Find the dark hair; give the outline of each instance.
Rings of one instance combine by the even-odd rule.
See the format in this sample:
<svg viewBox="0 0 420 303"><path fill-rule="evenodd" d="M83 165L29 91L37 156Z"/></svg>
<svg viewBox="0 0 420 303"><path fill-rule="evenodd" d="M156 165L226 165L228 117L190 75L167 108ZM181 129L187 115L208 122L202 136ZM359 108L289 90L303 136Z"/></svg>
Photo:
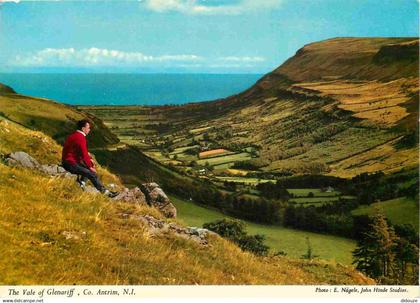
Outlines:
<svg viewBox="0 0 420 303"><path fill-rule="evenodd" d="M77 122L77 129L80 130L84 127L85 127L88 122L90 125L90 121L86 119L83 119Z"/></svg>

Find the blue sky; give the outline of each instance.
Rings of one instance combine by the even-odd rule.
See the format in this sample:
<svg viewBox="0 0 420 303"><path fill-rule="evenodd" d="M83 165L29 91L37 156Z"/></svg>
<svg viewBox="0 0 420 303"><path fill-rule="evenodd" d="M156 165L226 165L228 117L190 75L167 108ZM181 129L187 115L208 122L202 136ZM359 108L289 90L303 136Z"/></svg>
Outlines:
<svg viewBox="0 0 420 303"><path fill-rule="evenodd" d="M334 37L409 37L418 36L419 26L418 0L222 0L67 1L20 1L0 0L0 72L35 71L46 72L50 71L73 72L87 71L122 72L248 73L266 73L277 67L305 44Z"/></svg>

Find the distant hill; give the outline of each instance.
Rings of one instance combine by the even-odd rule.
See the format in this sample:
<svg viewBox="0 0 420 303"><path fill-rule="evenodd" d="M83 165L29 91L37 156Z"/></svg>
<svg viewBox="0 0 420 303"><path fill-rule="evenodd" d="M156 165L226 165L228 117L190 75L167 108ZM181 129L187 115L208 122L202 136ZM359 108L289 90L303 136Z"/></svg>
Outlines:
<svg viewBox="0 0 420 303"><path fill-rule="evenodd" d="M0 94L14 94L15 92L12 88L6 85L0 83Z"/></svg>

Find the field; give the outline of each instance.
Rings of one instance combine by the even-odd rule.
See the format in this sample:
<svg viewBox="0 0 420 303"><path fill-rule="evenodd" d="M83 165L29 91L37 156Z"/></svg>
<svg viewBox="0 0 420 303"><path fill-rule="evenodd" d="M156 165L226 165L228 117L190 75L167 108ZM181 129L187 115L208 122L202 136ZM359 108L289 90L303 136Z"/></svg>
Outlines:
<svg viewBox="0 0 420 303"><path fill-rule="evenodd" d="M248 184L249 185L255 185L259 183L271 182L275 182L276 180L267 179L263 179L246 177L225 177L219 176L215 178L219 179L218 180L231 182Z"/></svg>
<svg viewBox="0 0 420 303"><path fill-rule="evenodd" d="M323 96L333 95L340 103L337 107L354 112L354 116L378 124L385 126L391 126L409 114L403 104L411 99L408 95L416 91L417 79L400 79L384 83L377 81L358 82L344 81L320 82L300 83L293 86L296 88L303 88L318 91Z"/></svg>
<svg viewBox="0 0 420 303"><path fill-rule="evenodd" d="M309 237L314 253L318 255L323 259L335 260L342 263L351 265L352 259L351 251L355 249L356 245L355 241L339 237L314 233L286 228L279 226L263 225L245 221L247 230L251 234L262 234L266 236L266 243L273 251L277 251L281 250L286 252L289 257L298 258L305 253L307 248L306 237ZM193 203L182 200L171 195L171 201L176 205L178 220L188 225L193 226L201 227L203 223L209 222L220 219L229 217L215 210L208 209Z"/></svg>
<svg viewBox="0 0 420 303"><path fill-rule="evenodd" d="M340 194L340 192L335 190L332 190L328 192L326 191L322 191L321 189L317 188L302 188L298 189L288 189L288 192L292 194L296 197L306 197L309 195L307 194L313 193L314 195L314 197L330 197L339 196Z"/></svg>
<svg viewBox="0 0 420 303"><path fill-rule="evenodd" d="M351 212L355 215L360 215L364 214L369 215L373 215L375 212L375 208L379 208L393 224L406 224L404 223L412 224L418 232L419 230L419 207L418 202L408 198L399 198L381 202L377 202L367 206L363 205L356 209Z"/></svg>
<svg viewBox="0 0 420 303"><path fill-rule="evenodd" d="M223 154L230 153L230 152L224 149L213 149L215 150L211 150L202 152L199 153L199 158L213 157L216 156Z"/></svg>
<svg viewBox="0 0 420 303"><path fill-rule="evenodd" d="M251 158L249 154L250 153L244 152L243 153L239 153L228 155L214 157L203 159L198 160L197 163L201 165L203 165L208 162L210 166L215 166L223 164L234 163L238 161L242 161L247 160Z"/></svg>

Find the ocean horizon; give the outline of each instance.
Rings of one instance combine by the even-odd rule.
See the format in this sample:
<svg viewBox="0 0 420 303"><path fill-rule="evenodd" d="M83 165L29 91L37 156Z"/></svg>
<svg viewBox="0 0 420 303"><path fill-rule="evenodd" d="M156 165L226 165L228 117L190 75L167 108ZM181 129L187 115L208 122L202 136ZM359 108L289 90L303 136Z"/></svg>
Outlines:
<svg viewBox="0 0 420 303"><path fill-rule="evenodd" d="M11 87L19 94L50 99L63 103L73 105L149 105L184 104L194 102L208 101L223 98L240 93L253 85L264 74L206 74L144 73L0 73L0 82Z"/></svg>

